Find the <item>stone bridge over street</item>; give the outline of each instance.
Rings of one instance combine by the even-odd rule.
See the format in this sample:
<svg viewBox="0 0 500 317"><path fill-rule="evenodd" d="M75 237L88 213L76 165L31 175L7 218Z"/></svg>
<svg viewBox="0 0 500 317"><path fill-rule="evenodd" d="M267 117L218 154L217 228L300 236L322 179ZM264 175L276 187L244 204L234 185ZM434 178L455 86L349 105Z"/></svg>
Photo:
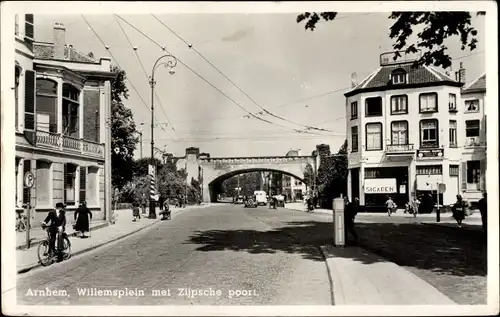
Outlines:
<svg viewBox="0 0 500 317"><path fill-rule="evenodd" d="M198 148L187 148L185 158L178 158L176 163L177 169L186 169L188 176L188 183L193 179L200 181L203 192L203 202L215 202L217 199L218 189L224 180L236 175L249 172L260 171L271 171L283 173L304 181L304 173L308 168L315 175L319 167L319 157L315 151L309 156L274 156L252 157L211 157L206 153L200 153Z"/></svg>

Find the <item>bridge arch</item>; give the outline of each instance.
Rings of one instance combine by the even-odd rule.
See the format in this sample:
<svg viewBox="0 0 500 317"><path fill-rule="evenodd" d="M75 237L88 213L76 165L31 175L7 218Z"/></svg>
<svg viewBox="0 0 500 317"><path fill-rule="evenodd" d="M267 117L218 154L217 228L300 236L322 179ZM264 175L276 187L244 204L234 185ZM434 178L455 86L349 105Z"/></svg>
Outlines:
<svg viewBox="0 0 500 317"><path fill-rule="evenodd" d="M208 185L208 192L211 202L217 202L217 197L218 191L223 182L228 179L234 176L247 173L256 172L276 172L296 178L305 183L306 183L303 175L297 175L289 171L285 171L278 168L280 167L270 168L257 167L245 168L243 167L239 169L235 169L231 171L221 175L212 180Z"/></svg>

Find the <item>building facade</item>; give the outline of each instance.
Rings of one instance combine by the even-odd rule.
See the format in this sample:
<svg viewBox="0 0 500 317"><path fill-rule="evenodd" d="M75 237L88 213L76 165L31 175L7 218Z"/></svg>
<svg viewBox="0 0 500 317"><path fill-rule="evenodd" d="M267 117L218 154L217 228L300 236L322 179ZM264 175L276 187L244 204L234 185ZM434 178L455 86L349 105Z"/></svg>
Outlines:
<svg viewBox="0 0 500 317"><path fill-rule="evenodd" d="M461 194L472 203L479 199L481 190L484 189L484 175L481 171L485 165L483 143L485 136L484 130L475 126L477 120L485 122L481 112L467 111L464 100L475 100L476 95L463 99L462 90L465 80L465 69L461 66L455 79L433 67L424 66L416 68L411 67L414 60L408 59L402 62L392 60L393 52L381 55L379 68L345 94L346 100L348 147L348 198L360 197L360 204L374 210L382 208L389 195L401 208L412 197L430 193L436 203L438 199L440 204L449 205L455 203L457 194Z"/></svg>
<svg viewBox="0 0 500 317"><path fill-rule="evenodd" d="M282 182L283 187L282 190L282 195L285 196L286 201L293 202L302 200L307 191L307 187L305 183L298 179L288 175L283 175ZM299 150L290 150L285 156L301 156L301 151Z"/></svg>
<svg viewBox="0 0 500 317"><path fill-rule="evenodd" d="M65 42L65 26L56 22L53 29L54 39L53 43L35 42L34 18L32 14L16 15L15 44L15 82L16 178L16 210L21 211L24 205L31 204L35 211L33 217L35 221L42 220L48 210L53 209L57 202L64 202L70 212L78 207L79 202L85 201L94 214L93 219L103 219L110 220L111 206L110 202L111 192L110 129L106 128L111 112L111 80L116 76L111 70L110 59L102 58L97 61L90 55L81 54ZM23 177L30 170L35 177L35 185L30 189L24 186Z"/></svg>

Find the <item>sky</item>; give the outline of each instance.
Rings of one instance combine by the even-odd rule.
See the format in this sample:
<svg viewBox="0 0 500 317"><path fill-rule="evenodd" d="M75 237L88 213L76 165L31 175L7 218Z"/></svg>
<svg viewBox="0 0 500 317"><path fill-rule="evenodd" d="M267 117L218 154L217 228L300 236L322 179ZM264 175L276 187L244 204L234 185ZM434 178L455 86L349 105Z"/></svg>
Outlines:
<svg viewBox="0 0 500 317"><path fill-rule="evenodd" d="M304 30L304 24L296 24L296 13L267 14L157 14L159 19L200 53L203 58L150 14L119 16L167 49L179 60L173 75L163 66L155 71L156 88L155 114L157 126L154 133L155 147L182 157L187 147L198 147L213 157L230 156L271 156L284 155L291 149L300 149L303 155L309 155L317 144L329 144L332 151L336 153L346 138L345 103L344 93L350 89L352 73L356 73L359 82L379 67L379 54L392 50L393 40L388 36L393 20L388 19L389 13L340 13L333 22L319 22L314 32ZM84 15L92 29L87 24L81 15L35 15L35 37L37 41L53 42L53 22L62 22L66 28L66 42L82 53L93 52L96 57L109 57L127 73L130 98L124 102L133 112L135 122L143 132L143 157L150 155L151 91L145 72L150 76L154 62L166 52L115 15ZM473 51L461 51L457 38L446 42L453 60L452 70L457 70L461 61L467 71L467 81L473 81L485 71L484 18L473 15L472 24L478 31L479 46ZM246 117L248 111L255 114L263 110L258 105L287 121L268 115L260 116L273 124ZM329 130L307 134L295 132L311 126ZM229 82L225 77L235 83L249 98ZM105 49L99 38L109 47L109 52ZM140 158L139 146L134 156Z"/></svg>

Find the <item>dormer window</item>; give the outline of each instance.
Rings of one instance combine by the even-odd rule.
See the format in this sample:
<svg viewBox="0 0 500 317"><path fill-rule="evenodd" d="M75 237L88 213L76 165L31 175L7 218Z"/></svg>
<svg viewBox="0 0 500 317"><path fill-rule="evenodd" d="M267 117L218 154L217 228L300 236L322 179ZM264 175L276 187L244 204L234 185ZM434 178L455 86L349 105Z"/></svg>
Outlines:
<svg viewBox="0 0 500 317"><path fill-rule="evenodd" d="M400 69L393 71L391 77L392 84L405 84L406 82L406 73L404 70Z"/></svg>

